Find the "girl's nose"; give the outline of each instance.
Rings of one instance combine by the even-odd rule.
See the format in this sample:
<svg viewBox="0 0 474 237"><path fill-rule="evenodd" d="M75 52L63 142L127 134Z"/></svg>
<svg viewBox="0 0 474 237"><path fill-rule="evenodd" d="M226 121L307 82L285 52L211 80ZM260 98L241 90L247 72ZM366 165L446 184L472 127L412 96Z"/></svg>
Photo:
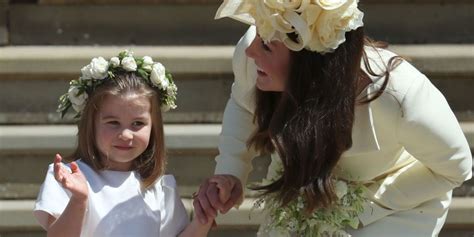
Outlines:
<svg viewBox="0 0 474 237"><path fill-rule="evenodd" d="M133 132L128 129L124 129L119 135L119 139L124 140L131 140L133 137Z"/></svg>

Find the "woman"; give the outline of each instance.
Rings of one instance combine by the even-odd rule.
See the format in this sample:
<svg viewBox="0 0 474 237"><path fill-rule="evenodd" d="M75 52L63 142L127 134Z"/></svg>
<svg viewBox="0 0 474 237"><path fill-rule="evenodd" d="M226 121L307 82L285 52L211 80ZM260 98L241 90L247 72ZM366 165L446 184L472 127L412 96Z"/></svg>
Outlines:
<svg viewBox="0 0 474 237"><path fill-rule="evenodd" d="M363 32L362 13L357 8L357 0L333 1L277 1L231 0L223 2L216 17L230 17L252 25L236 47L233 60L234 81L231 97L225 109L215 175L228 181L217 184L212 177L202 184L194 202L197 217L203 222L216 216L218 210L224 213L243 200L243 187L251 168L251 159L261 153L270 153L272 158L268 176L270 183L256 188L274 197L281 208L299 198L305 199L304 212L309 215L323 208L331 209L337 201L334 178L365 185L363 209L357 216L360 228L344 228L352 236L437 236L445 221L453 189L472 176L472 158L468 144L454 115L443 96L422 73L401 58L366 39ZM224 204L217 196L224 191L230 197ZM260 232L264 235L273 235L272 232Z"/></svg>

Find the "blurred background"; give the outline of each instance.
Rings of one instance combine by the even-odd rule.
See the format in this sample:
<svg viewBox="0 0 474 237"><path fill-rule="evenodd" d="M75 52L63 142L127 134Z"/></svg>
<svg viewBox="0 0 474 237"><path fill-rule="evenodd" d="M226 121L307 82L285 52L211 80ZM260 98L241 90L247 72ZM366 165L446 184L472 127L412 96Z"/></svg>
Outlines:
<svg viewBox="0 0 474 237"><path fill-rule="evenodd" d="M0 237L35 237L46 236L33 217L32 210L37 193L55 153L69 154L75 146L76 129L72 117L61 119L55 111L58 97L66 92L69 81L78 77L81 67L89 63L92 57L101 56L108 59L126 48L132 50L136 56L148 55L161 62L173 73L178 88L178 109L165 114L165 131L169 158L167 171L177 178L180 193L188 210L192 215L191 195L205 178L213 173L217 142L224 106L228 99L233 79L231 61L234 46L246 29L244 25L228 19L214 20L214 15L222 0L0 0ZM390 49L403 56L429 77L445 96L455 113L472 148L474 147L474 0L360 0L360 7L365 13L365 28L368 36L391 43ZM454 190L455 198L440 237L474 237L474 180ZM260 216L250 211L254 194L249 192L243 207L217 219L219 225L209 236L254 236ZM256 181L265 176L268 157L255 158L251 180Z"/></svg>

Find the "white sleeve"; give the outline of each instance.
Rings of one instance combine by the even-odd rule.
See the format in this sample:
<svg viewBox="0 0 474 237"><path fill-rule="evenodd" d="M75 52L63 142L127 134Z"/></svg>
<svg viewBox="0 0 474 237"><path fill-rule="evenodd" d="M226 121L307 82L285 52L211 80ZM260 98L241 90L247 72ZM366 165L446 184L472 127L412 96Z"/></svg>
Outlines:
<svg viewBox="0 0 474 237"><path fill-rule="evenodd" d="M190 221L188 215L184 206L182 202L179 194L176 188L176 182L175 178L171 175L164 175L160 180L164 194L164 202L165 216L162 220L162 223L160 229L160 236L176 236L183 231Z"/></svg>
<svg viewBox="0 0 474 237"><path fill-rule="evenodd" d="M224 114L222 129L219 139L219 154L216 158L216 165L215 174L231 174L239 178L245 187L248 175L252 169L252 159L258 154L252 149L248 149L246 144L248 139L257 127L253 122L254 102L256 70L254 63L245 54L245 49L255 37L256 32L255 27L250 27L246 34L242 38L237 45L233 57L233 69L235 80L232 89L231 97L228 102L225 109Z"/></svg>
<svg viewBox="0 0 474 237"><path fill-rule="evenodd" d="M41 226L46 230L48 226L48 219L49 215L50 215L58 219L66 207L69 201L70 197L70 193L62 187L60 183L58 183L54 177L54 168L53 164L50 164L47 172L45 180L40 189L35 205L33 214Z"/></svg>
<svg viewBox="0 0 474 237"><path fill-rule="evenodd" d="M376 191L374 195L375 199L383 205L394 210L403 210L415 207L421 203L439 196L448 192L461 184L472 176L472 157L468 143L458 122L443 95L431 83L425 76L420 73L421 78L414 79L404 98L401 102L402 110L402 115L399 119L397 133L398 139L408 152L416 158L416 162L387 177Z"/></svg>

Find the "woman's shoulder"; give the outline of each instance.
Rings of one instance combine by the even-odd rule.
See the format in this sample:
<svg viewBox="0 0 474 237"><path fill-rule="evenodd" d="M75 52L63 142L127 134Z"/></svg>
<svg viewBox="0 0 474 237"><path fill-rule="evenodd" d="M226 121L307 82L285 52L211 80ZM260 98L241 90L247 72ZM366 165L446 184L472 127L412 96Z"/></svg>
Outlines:
<svg viewBox="0 0 474 237"><path fill-rule="evenodd" d="M385 92L397 98L397 100L402 101L404 97L412 86L415 84L421 84L428 80L427 77L404 58L393 52L388 49L377 48L366 46L365 50L370 67L376 74L383 75L389 69L389 80ZM381 87L384 82L385 77L374 76L369 74L376 87ZM399 64L391 60L396 57L400 57ZM362 69L367 72L363 61ZM390 63L392 62L394 67L390 69Z"/></svg>

